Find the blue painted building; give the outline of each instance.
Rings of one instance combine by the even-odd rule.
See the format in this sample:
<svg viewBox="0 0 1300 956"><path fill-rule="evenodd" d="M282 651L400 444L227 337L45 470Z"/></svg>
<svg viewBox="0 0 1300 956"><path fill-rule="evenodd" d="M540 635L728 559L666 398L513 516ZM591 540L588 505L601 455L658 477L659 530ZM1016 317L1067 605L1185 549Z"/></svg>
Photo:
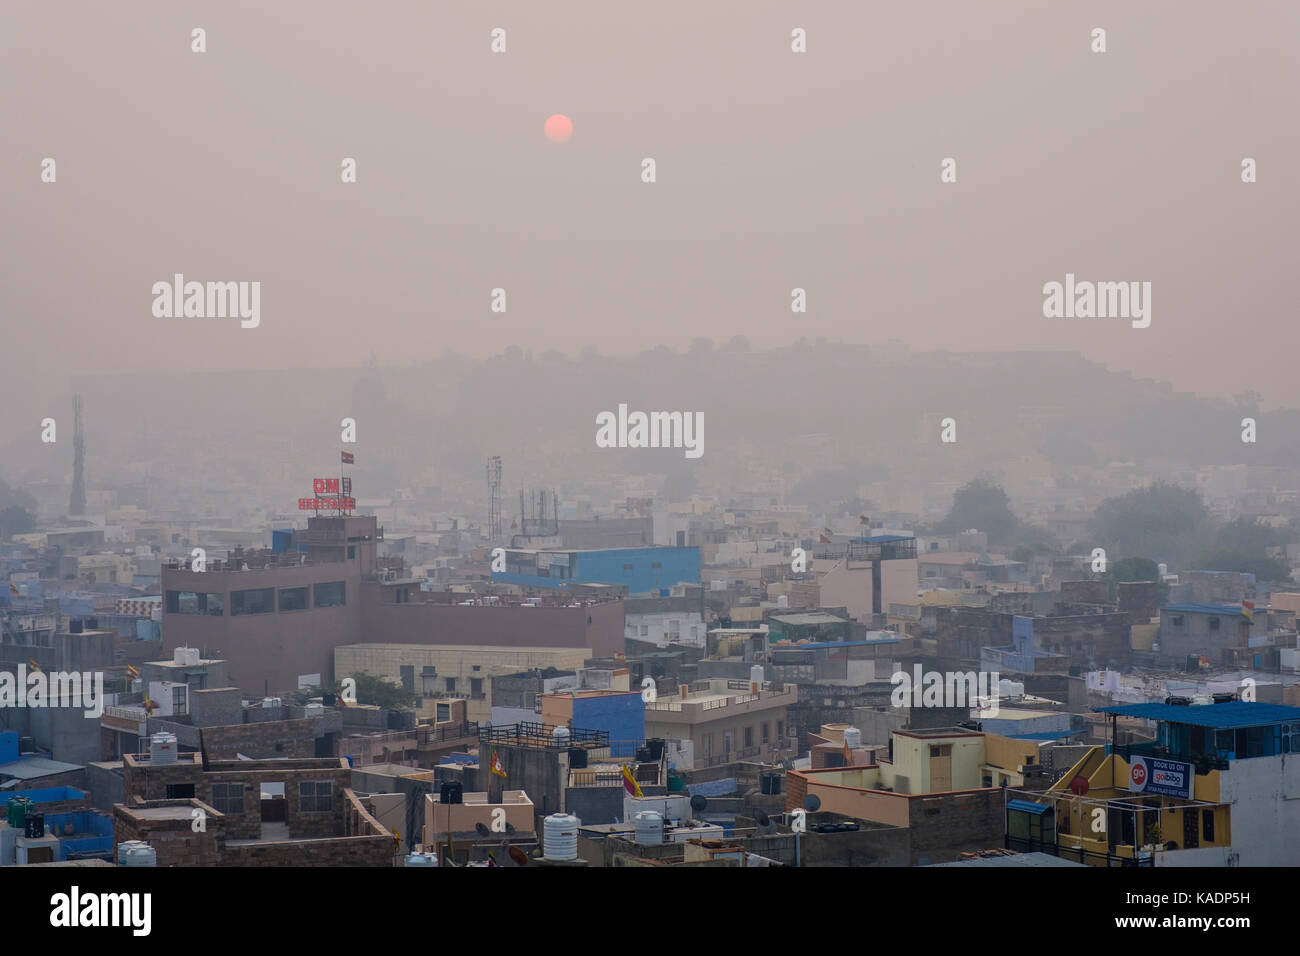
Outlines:
<svg viewBox="0 0 1300 956"><path fill-rule="evenodd" d="M610 751L612 757L630 758L645 741L645 703L639 691L622 692L612 691L578 691L570 693L560 692L544 695L542 702L543 723L554 725L567 725L584 730L604 731L609 735Z"/></svg>
<svg viewBox="0 0 1300 956"><path fill-rule="evenodd" d="M590 550L553 550L505 549L505 571L493 571L493 581L532 587L564 590L573 584L601 584L626 586L629 595L645 594L665 596L672 586L682 583L696 584L700 581L701 557L698 547L649 547Z"/></svg>

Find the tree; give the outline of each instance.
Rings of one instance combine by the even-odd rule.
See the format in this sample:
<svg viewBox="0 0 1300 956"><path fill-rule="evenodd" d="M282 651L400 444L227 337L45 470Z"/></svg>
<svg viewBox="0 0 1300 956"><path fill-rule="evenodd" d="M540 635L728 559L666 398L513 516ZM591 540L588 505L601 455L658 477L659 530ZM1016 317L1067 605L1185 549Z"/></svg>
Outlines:
<svg viewBox="0 0 1300 956"><path fill-rule="evenodd" d="M1013 542L1020 523L1010 507L1009 499L1002 487L986 479L976 478L954 492L953 504L947 517L935 527L939 532L949 534L972 528L985 532L991 542Z"/></svg>
<svg viewBox="0 0 1300 956"><path fill-rule="evenodd" d="M1096 541L1111 554L1127 555L1150 554L1176 567L1203 549L1213 533L1208 511L1198 491L1169 483L1158 482L1150 486L1106 499L1098 507L1094 521Z"/></svg>
<svg viewBox="0 0 1300 956"><path fill-rule="evenodd" d="M415 694L398 684L393 683L382 677L362 671L349 675L356 681L356 702L391 709L414 706Z"/></svg>
<svg viewBox="0 0 1300 956"><path fill-rule="evenodd" d="M1161 606L1167 603L1170 589L1168 585L1161 580L1157 563L1145 557L1128 556L1111 561L1103 579L1109 583L1110 597L1112 601L1117 599L1117 584L1123 582L1153 581L1157 583L1157 603Z"/></svg>
<svg viewBox="0 0 1300 956"><path fill-rule="evenodd" d="M36 525L36 517L31 511L17 505L11 505L0 510L0 539L9 538L16 534L26 534L32 532Z"/></svg>

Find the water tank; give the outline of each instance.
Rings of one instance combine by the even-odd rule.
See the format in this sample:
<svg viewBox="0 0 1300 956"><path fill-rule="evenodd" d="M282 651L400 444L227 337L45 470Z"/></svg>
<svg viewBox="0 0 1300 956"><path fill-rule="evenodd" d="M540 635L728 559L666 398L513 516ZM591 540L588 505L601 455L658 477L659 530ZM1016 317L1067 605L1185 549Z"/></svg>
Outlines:
<svg viewBox="0 0 1300 956"><path fill-rule="evenodd" d="M153 848L143 841L128 841L118 844L118 864L125 867L156 867L156 853Z"/></svg>
<svg viewBox="0 0 1300 956"><path fill-rule="evenodd" d="M439 865L436 853L411 853L406 856L405 861L405 866L410 867L436 867Z"/></svg>
<svg viewBox="0 0 1300 956"><path fill-rule="evenodd" d="M567 747L570 737L570 730L566 727L558 726L553 729L552 736L553 742L556 746Z"/></svg>
<svg viewBox="0 0 1300 956"><path fill-rule="evenodd" d="M24 823L24 834L27 838L38 839L45 836L44 814L37 812L29 812L26 816Z"/></svg>
<svg viewBox="0 0 1300 956"><path fill-rule="evenodd" d="M783 609L789 607L789 599L787 595L782 594L777 597L777 607Z"/></svg>
<svg viewBox="0 0 1300 956"><path fill-rule="evenodd" d="M755 664L750 668L750 683L756 683L760 685L763 683L765 678L763 666Z"/></svg>
<svg viewBox="0 0 1300 956"><path fill-rule="evenodd" d="M634 818L635 826L635 842L639 845L661 845L663 841L663 818L661 814L655 811L643 811L636 814Z"/></svg>
<svg viewBox="0 0 1300 956"><path fill-rule="evenodd" d="M262 699L262 707L265 709L272 709L281 706L281 699L277 697L267 697Z"/></svg>
<svg viewBox="0 0 1300 956"><path fill-rule="evenodd" d="M172 733L160 732L150 736L150 757L152 764L175 763L177 752L177 743L176 738Z"/></svg>
<svg viewBox="0 0 1300 956"><path fill-rule="evenodd" d="M557 814L546 816L544 823L544 858L548 860L575 860L577 856L577 832L580 822L577 817L569 814Z"/></svg>
<svg viewBox="0 0 1300 956"><path fill-rule="evenodd" d="M198 648L178 647L174 651L174 663L178 665L187 666L197 666L199 663L199 652Z"/></svg>
<svg viewBox="0 0 1300 956"><path fill-rule="evenodd" d="M320 702L309 702L304 709L306 717L316 717L323 716L324 710L324 705Z"/></svg>
<svg viewBox="0 0 1300 956"><path fill-rule="evenodd" d="M1158 566L1158 574L1162 580L1168 573L1168 565L1165 563L1159 563Z"/></svg>
<svg viewBox="0 0 1300 956"><path fill-rule="evenodd" d="M859 729L855 727L849 727L844 730L844 739L845 745L851 749L855 749L861 747L861 733Z"/></svg>
<svg viewBox="0 0 1300 956"><path fill-rule="evenodd" d="M16 796L10 799L7 805L7 821L10 827L22 830L25 826L26 815L31 812L34 804L28 797Z"/></svg>

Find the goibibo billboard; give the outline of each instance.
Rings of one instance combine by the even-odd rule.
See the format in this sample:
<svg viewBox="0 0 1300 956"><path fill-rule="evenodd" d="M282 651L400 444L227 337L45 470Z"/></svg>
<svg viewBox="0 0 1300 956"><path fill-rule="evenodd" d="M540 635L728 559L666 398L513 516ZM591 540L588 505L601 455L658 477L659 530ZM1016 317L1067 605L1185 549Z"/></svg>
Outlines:
<svg viewBox="0 0 1300 956"><path fill-rule="evenodd" d="M1149 757L1133 756L1130 765L1130 791L1135 792L1189 799L1193 798L1195 772L1192 763Z"/></svg>

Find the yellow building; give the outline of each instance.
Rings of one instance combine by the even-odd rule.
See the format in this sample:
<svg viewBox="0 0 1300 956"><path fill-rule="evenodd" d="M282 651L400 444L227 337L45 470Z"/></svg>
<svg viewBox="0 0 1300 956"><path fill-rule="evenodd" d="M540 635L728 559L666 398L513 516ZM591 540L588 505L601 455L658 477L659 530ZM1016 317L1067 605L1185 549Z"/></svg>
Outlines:
<svg viewBox="0 0 1300 956"><path fill-rule="evenodd" d="M1157 740L1139 745L1094 747L1047 792L1007 794L1007 846L1015 850L1044 850L1100 866L1161 866L1300 865L1300 765L1286 758L1300 747L1300 708L1235 700L1214 704L1155 703L1099 708L1115 725L1120 717L1156 721Z"/></svg>

